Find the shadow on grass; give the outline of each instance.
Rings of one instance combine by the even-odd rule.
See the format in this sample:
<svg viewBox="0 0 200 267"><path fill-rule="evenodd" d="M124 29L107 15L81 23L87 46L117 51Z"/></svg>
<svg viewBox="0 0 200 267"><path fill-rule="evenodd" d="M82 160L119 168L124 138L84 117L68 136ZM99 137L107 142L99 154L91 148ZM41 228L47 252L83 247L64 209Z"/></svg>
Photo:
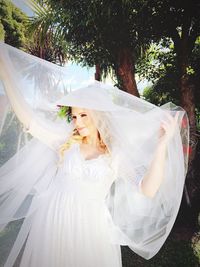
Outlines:
<svg viewBox="0 0 200 267"><path fill-rule="evenodd" d="M128 247L123 246L122 249L122 255L123 267L199 267L200 265L198 261L198 259L194 254L193 250L192 250L190 242L185 240L175 240L174 238L170 237L169 237L159 252L152 259L148 260L146 260L132 252Z"/></svg>
<svg viewBox="0 0 200 267"><path fill-rule="evenodd" d="M8 254L9 250L10 251L13 244L15 240L20 229L21 223L22 225L23 220L17 220L19 221L15 221L8 224L5 229L1 232L0 233L0 267L3 267L3 263L5 263L5 259L7 258Z"/></svg>

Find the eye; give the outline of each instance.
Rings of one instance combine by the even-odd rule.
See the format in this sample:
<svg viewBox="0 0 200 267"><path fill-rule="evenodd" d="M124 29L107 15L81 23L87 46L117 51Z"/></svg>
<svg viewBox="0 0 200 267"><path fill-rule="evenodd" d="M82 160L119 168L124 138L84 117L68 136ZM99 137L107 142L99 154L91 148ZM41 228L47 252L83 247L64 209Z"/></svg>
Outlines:
<svg viewBox="0 0 200 267"><path fill-rule="evenodd" d="M71 115L72 119L76 119L76 116L72 116Z"/></svg>
<svg viewBox="0 0 200 267"><path fill-rule="evenodd" d="M81 114L81 118L82 117L88 116L85 114Z"/></svg>

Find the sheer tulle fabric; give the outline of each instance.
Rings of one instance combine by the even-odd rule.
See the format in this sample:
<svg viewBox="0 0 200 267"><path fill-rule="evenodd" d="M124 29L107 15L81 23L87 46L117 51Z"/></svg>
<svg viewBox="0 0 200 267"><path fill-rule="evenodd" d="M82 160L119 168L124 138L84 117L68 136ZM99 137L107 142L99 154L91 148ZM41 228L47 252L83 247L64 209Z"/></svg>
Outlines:
<svg viewBox="0 0 200 267"><path fill-rule="evenodd" d="M13 264L24 244L34 222L34 214L40 211L40 196L46 191L57 176L58 168L58 147L65 142L72 132L74 126L59 119L56 115L56 104L87 108L109 151L111 159L110 167L113 171L113 181L110 185L110 189L105 197L106 208L106 226L110 235L110 243L114 246L127 245L134 251L146 259L153 257L159 250L168 236L176 218L182 196L186 172L187 172L189 134L188 117L183 109L171 103L158 107L154 105L111 86L97 82L73 92L68 92L65 83L65 72L62 68L46 62L16 49L1 43L0 48L0 77L2 81L1 102L5 103L2 112L1 121L2 165L0 172L0 225L3 234L10 227L8 223L22 219L24 223L18 227L23 233L15 243L15 235L11 243L15 244L13 250L9 249L10 255L4 255ZM155 197L151 199L143 195L140 191L140 182L151 163L158 140L158 132L162 120L167 120L166 111L173 117L177 111L179 113L178 124L175 134L168 144L164 180ZM52 199L51 214L53 214L54 206L57 200L56 196ZM49 256L48 245L43 255ZM47 228L50 233L51 229L50 223ZM60 220L58 224L62 228ZM28 244L27 250L31 249ZM63 202L59 202L61 207ZM81 237L81 227L79 233ZM85 213L89 216L90 212Z"/></svg>

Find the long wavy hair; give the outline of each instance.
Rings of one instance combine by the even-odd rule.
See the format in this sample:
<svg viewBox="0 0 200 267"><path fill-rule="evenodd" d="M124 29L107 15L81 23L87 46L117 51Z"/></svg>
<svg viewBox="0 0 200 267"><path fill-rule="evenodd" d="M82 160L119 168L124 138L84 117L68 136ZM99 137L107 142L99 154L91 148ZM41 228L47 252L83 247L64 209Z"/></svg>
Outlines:
<svg viewBox="0 0 200 267"><path fill-rule="evenodd" d="M81 144L82 143L88 143L86 142L86 138L85 136L81 136L76 128L75 127L72 134L65 143L60 146L59 150L60 162L63 160L64 155L65 151L69 149L70 148L72 144L77 143ZM100 148L105 152L103 153L107 153L108 151L107 147L103 141L103 140L99 131L97 129L99 144ZM70 107L67 114L65 115L71 117L72 108Z"/></svg>

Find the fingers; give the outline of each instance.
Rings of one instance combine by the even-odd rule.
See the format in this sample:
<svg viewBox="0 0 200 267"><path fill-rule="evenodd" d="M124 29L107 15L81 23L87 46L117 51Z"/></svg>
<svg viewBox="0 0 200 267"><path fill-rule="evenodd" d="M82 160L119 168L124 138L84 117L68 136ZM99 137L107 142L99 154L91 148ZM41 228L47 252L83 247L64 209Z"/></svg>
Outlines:
<svg viewBox="0 0 200 267"><path fill-rule="evenodd" d="M178 110L175 115L176 116L172 116L169 112L165 112L166 118L167 116L167 122L166 120L163 119L163 120L160 121L163 122L167 123L168 120L168 122L173 123L176 125L178 121L179 114Z"/></svg>
<svg viewBox="0 0 200 267"><path fill-rule="evenodd" d="M167 118L167 120L163 119L161 120L160 131L160 137L163 137L166 141L170 139L174 134L177 124L178 120L179 112L176 112L175 116L174 117L170 115L170 114L166 112L165 114Z"/></svg>

